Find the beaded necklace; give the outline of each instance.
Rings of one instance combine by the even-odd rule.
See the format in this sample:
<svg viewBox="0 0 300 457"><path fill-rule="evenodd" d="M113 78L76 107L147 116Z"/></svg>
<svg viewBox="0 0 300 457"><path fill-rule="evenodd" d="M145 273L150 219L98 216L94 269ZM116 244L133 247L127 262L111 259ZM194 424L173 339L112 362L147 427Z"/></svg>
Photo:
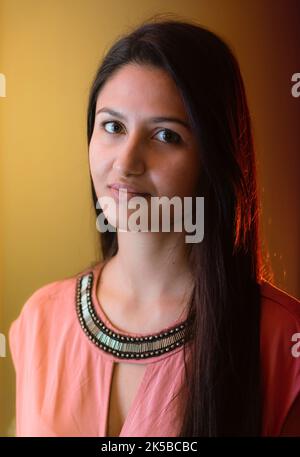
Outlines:
<svg viewBox="0 0 300 457"><path fill-rule="evenodd" d="M81 275L77 280L76 311L81 327L88 337L99 349L113 354L120 359L128 358L133 359L141 359L155 357L161 354L172 351L178 347L183 345L187 339L188 332L187 331L188 324L186 320L166 331L151 335L147 335L140 337L133 337L119 332L113 331L107 327L96 312L91 296L92 287L94 278L93 272Z"/></svg>

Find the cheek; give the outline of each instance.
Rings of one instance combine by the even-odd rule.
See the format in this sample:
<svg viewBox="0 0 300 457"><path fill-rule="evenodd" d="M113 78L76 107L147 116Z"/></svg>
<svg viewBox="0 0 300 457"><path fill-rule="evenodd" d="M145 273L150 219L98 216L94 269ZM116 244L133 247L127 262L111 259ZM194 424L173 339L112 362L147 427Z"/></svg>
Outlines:
<svg viewBox="0 0 300 457"><path fill-rule="evenodd" d="M105 158L101 152L101 148L99 148L95 142L91 141L89 148L89 163L90 171L94 185L97 194L102 194L104 188L106 184L106 179L109 167L109 162L107 157Z"/></svg>
<svg viewBox="0 0 300 457"><path fill-rule="evenodd" d="M196 190L200 173L200 163L198 156L190 157L190 160L186 160L188 152L182 157L175 161L170 161L162 167L157 170L157 175L153 177L157 183L157 188L160 189L160 194L170 197L177 195L181 197L194 195Z"/></svg>
<svg viewBox="0 0 300 457"><path fill-rule="evenodd" d="M201 164L200 157L199 153L197 149L193 150L189 150L186 155L180 168L179 185L181 189L184 196L189 196L196 195L201 171Z"/></svg>
<svg viewBox="0 0 300 457"><path fill-rule="evenodd" d="M99 142L100 141L96 141L94 137L92 136L89 147L89 161L91 172L96 175L102 172L109 157L105 157L104 150L104 149Z"/></svg>
<svg viewBox="0 0 300 457"><path fill-rule="evenodd" d="M97 154L95 149L92 147L90 147L89 152L89 161L90 169L92 176L96 176L99 172L99 168L101 167L101 162L99 156L99 154Z"/></svg>

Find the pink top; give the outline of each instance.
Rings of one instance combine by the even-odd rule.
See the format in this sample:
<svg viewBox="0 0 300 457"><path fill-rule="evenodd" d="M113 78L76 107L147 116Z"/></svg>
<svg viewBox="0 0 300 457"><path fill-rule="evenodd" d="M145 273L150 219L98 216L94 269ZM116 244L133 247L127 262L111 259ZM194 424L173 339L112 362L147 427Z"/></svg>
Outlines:
<svg viewBox="0 0 300 457"><path fill-rule="evenodd" d="M131 336L143 336L143 334L125 332L113 326L104 313L97 298L96 289L104 261L73 277L46 284L34 292L26 302L20 314L9 329L9 342L16 374L16 436L106 436L110 389L114 364L121 361L118 357L101 349L90 340L80 325L76 310L76 286L78 277L93 272L91 299L98 315L111 330ZM293 334L300 331L300 302L286 293L267 282L261 284L262 305L261 336L261 348L264 397L263 436L278 436L284 421L293 403L300 391L300 357L292 356L291 347L297 343L291 340ZM126 359L126 363L139 363L148 364L119 436L165 437L178 435L180 424L180 412L175 401L170 401L183 385L184 373L183 345L171 351L146 359ZM178 319L163 332L180 323Z"/></svg>

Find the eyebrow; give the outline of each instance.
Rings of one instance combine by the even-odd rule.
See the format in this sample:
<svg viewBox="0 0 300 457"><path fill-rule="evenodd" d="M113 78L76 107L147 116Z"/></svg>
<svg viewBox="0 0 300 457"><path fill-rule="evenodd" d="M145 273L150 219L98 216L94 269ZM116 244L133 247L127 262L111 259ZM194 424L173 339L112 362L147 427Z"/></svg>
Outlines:
<svg viewBox="0 0 300 457"><path fill-rule="evenodd" d="M191 129L189 123L179 118L172 116L156 116L149 118L149 120L156 123L164 122L171 122L180 124L190 131ZM124 120L127 120L126 116L120 112L117 111L106 107L104 107L97 110L96 115L97 116L100 112L105 112L112 115Z"/></svg>

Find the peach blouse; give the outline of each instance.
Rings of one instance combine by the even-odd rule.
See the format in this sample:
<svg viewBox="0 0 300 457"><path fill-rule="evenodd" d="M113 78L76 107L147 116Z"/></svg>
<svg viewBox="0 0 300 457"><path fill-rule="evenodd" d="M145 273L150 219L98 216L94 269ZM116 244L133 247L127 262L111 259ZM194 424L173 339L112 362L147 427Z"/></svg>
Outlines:
<svg viewBox="0 0 300 457"><path fill-rule="evenodd" d="M108 320L97 298L96 289L104 262L100 263L72 277L47 284L36 290L27 300L17 319L13 321L9 330L9 344L16 373L16 436L88 436L105 437L107 430L110 390L114 365L121 361L118 357L98 347L88 336L81 327L76 308L78 279L89 273L93 275L91 299L98 316L110 330L130 336L145 336L145 334L129 333L117 328ZM291 351L297 340L292 341L292 335L300 331L300 301L267 282L261 282L261 359L264 401L263 408L263 436L278 436L292 405L300 391L300 349ZM120 433L120 437L138 436L145 437L155 436L168 437L176 436L180 426L180 415L179 402L172 400L184 385L184 373L183 344L170 351L145 359L127 359L125 363L143 363L147 366ZM176 319L165 331L182 322Z"/></svg>

